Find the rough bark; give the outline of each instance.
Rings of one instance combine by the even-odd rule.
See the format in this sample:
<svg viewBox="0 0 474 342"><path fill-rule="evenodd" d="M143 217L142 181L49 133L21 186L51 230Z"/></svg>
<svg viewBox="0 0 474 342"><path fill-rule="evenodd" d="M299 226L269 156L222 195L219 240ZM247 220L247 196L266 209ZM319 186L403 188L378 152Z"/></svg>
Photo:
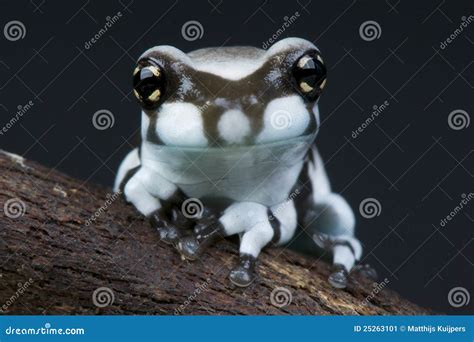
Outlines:
<svg viewBox="0 0 474 342"><path fill-rule="evenodd" d="M81 181L2 151L0 155L0 236L0 311L10 314L251 314L303 314L307 315L336 314L364 315L371 314L428 314L429 312L403 299L391 290L385 288L377 294L371 282L357 277L346 290L334 290L328 285L329 265L284 249L270 248L262 253L258 267L259 279L247 289L233 288L228 280L228 272L237 260L237 245L232 241L226 240L209 249L199 261L191 262L182 260L172 246L160 243L157 232L121 198L111 197L111 190ZM272 293L276 288L285 288L292 295L291 303L281 307L271 301ZM111 304L106 292L97 291L94 301L94 291L102 287L110 288L114 298ZM285 293L280 298L285 302Z"/></svg>

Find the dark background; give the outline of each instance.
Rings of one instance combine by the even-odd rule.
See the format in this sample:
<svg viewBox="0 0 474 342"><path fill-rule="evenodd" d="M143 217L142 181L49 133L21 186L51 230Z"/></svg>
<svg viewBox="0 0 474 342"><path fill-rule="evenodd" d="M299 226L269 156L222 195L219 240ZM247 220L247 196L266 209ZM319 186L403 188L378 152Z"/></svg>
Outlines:
<svg viewBox="0 0 474 342"><path fill-rule="evenodd" d="M9 41L0 34L0 126L5 125L15 114L17 106L33 101L34 106L0 138L0 147L89 181L111 186L117 166L131 146L131 136L139 127L140 111L131 94L130 81L135 59L145 50L155 45L169 44L186 51L208 46L233 45L252 45L260 47L280 28L284 20L299 11L300 17L279 37L297 36L313 41L320 47L329 69L328 84L320 102L320 110L323 123L317 140L335 190L344 194L358 215L358 236L365 246L365 261L373 265L390 286L415 303L449 314L473 314L473 303L454 309L448 302L448 292L459 285L474 295L473 238L474 203L470 203L442 228L439 222L461 202L461 195L473 192L473 124L461 130L452 130L448 124L448 114L457 108L472 114L474 76L472 64L474 35L472 23L443 50L439 46L461 23L461 17L472 15L472 1L329 1L301 0L296 2L164 1L25 1L1 1L0 10L1 28L11 20L20 20L27 27L24 39ZM375 197L383 206L380 215L371 219L362 218L358 210L361 200ZM92 114L101 109L111 110L115 119L114 126L106 130L96 130L92 124ZM188 42L181 35L181 25L190 20L198 20L204 28L203 38ZM375 20L381 26L381 37L372 41L364 41L359 34L359 25L368 20ZM351 137L353 131L365 121L374 106L388 100L389 106L355 139ZM83 46L105 25L107 16L112 16L119 11L124 15L88 51Z"/></svg>

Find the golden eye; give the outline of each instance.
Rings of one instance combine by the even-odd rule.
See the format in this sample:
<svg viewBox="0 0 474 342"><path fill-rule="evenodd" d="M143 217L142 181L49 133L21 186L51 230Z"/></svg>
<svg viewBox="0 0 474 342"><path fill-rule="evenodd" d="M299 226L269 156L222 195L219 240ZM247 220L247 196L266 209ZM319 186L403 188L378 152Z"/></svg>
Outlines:
<svg viewBox="0 0 474 342"><path fill-rule="evenodd" d="M300 83L300 87L301 89L304 93L308 93L312 91L313 91L314 88L309 85L309 84L304 81Z"/></svg>
<svg viewBox="0 0 474 342"><path fill-rule="evenodd" d="M327 71L323 61L320 55L316 53L307 54L298 59L293 69L293 75L296 81L296 83L301 93L307 97L310 101L315 101L319 96L326 83L326 75Z"/></svg>
<svg viewBox="0 0 474 342"><path fill-rule="evenodd" d="M320 87L321 89L325 89L324 88L326 84L326 79L324 79L322 83L321 81Z"/></svg>
<svg viewBox="0 0 474 342"><path fill-rule="evenodd" d="M159 89L156 90L148 96L148 100L153 101L158 101L160 97L161 93Z"/></svg>
<svg viewBox="0 0 474 342"><path fill-rule="evenodd" d="M164 89L165 81L160 67L154 64L149 64L153 62L147 60L141 60L133 73L133 92L135 96L140 102L145 109L154 109L158 106Z"/></svg>

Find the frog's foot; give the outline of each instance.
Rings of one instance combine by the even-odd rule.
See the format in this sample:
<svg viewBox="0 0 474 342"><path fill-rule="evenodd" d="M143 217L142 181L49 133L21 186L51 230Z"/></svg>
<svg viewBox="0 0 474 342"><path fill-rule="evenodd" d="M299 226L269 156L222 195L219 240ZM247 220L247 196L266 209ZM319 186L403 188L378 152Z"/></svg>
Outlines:
<svg viewBox="0 0 474 342"><path fill-rule="evenodd" d="M176 244L181 236L182 235L181 231L175 223L169 219L167 215L164 214L162 210L159 209L150 216L150 222L153 227L157 229L161 240L162 241L168 244Z"/></svg>
<svg viewBox="0 0 474 342"><path fill-rule="evenodd" d="M354 274L360 274L364 277L374 281L378 280L377 279L377 273L374 268L367 264L357 265L352 269L350 275L347 271L344 265L340 264L334 264L333 267L333 272L329 275L328 281L333 287L338 288L345 288L348 282Z"/></svg>
<svg viewBox="0 0 474 342"><path fill-rule="evenodd" d="M344 266L340 264L334 264L333 267L332 272L328 278L328 282L334 287L340 289L344 288L347 286L348 280L348 273Z"/></svg>
<svg viewBox="0 0 474 342"><path fill-rule="evenodd" d="M230 281L235 285L239 287L246 287L250 285L255 279L255 272L256 258L249 254L241 254L240 256L239 263L236 267L231 270L229 277Z"/></svg>
<svg viewBox="0 0 474 342"><path fill-rule="evenodd" d="M175 206L170 209L170 213L169 215L170 219L174 226L176 226L179 230L183 232L184 231L192 228L195 222L185 216L179 206Z"/></svg>
<svg viewBox="0 0 474 342"><path fill-rule="evenodd" d="M378 277L378 275L375 269L368 264L359 264L354 267L351 272L357 273L368 279L372 280L373 281L377 281Z"/></svg>
<svg viewBox="0 0 474 342"><path fill-rule="evenodd" d="M314 233L312 237L316 245L322 249L326 250L330 250L334 245L333 239L331 239L329 235L324 233L316 232L318 233Z"/></svg>
<svg viewBox="0 0 474 342"><path fill-rule="evenodd" d="M336 288L345 288L347 285L349 276L349 272L356 271L371 276L377 276L373 269L360 266L359 268L354 267L355 262L361 258L362 248L359 241L354 237L350 235L338 235L334 236L319 232L314 234L313 235L313 240L317 246L332 253L333 255L333 273L330 275L328 280L331 285Z"/></svg>
<svg viewBox="0 0 474 342"><path fill-rule="evenodd" d="M185 259L190 260L197 260L201 253L200 246L200 245L195 236L191 235L187 236L180 239L179 240L176 247L178 251Z"/></svg>
<svg viewBox="0 0 474 342"><path fill-rule="evenodd" d="M184 216L179 205L168 205L162 207L154 212L150 217L150 221L152 226L157 229L160 236L161 241L173 245L177 244L180 238L185 235L186 231L192 228L194 221Z"/></svg>
<svg viewBox="0 0 474 342"><path fill-rule="evenodd" d="M180 238L176 246L179 253L185 258L189 260L196 260L202 254L205 249L224 236L223 228L220 222L211 218L206 218L198 222L194 228L193 234Z"/></svg>

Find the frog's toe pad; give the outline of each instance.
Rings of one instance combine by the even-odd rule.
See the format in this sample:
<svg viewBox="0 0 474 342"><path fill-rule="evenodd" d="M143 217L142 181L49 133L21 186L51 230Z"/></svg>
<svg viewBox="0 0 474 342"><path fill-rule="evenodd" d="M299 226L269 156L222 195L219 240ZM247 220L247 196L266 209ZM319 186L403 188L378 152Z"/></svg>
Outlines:
<svg viewBox="0 0 474 342"><path fill-rule="evenodd" d="M347 287L348 279L348 274L347 272L344 268L340 267L342 268L337 268L333 273L332 272L328 278L328 282L335 288L341 289Z"/></svg>
<svg viewBox="0 0 474 342"><path fill-rule="evenodd" d="M328 234L322 233L314 233L312 237L317 246L323 249L329 249L331 248L333 244L331 239Z"/></svg>
<svg viewBox="0 0 474 342"><path fill-rule="evenodd" d="M199 257L200 247L199 243L195 237L193 236L188 236L180 239L177 245L177 249L180 254L185 258L189 260L195 260Z"/></svg>
<svg viewBox="0 0 474 342"><path fill-rule="evenodd" d="M158 228L158 230L160 237L161 241L162 241L169 244L173 244L177 243L179 236L179 232L177 228L168 226L169 227L163 228Z"/></svg>
<svg viewBox="0 0 474 342"><path fill-rule="evenodd" d="M360 274L364 277L369 279L373 281L377 281L378 277L378 275L375 269L368 264L364 264L362 265L356 265L358 266L354 267L354 271L359 273Z"/></svg>
<svg viewBox="0 0 474 342"><path fill-rule="evenodd" d="M239 265L230 271L229 277L230 281L235 285L239 287L246 287L250 285L255 279L255 275L253 271Z"/></svg>

